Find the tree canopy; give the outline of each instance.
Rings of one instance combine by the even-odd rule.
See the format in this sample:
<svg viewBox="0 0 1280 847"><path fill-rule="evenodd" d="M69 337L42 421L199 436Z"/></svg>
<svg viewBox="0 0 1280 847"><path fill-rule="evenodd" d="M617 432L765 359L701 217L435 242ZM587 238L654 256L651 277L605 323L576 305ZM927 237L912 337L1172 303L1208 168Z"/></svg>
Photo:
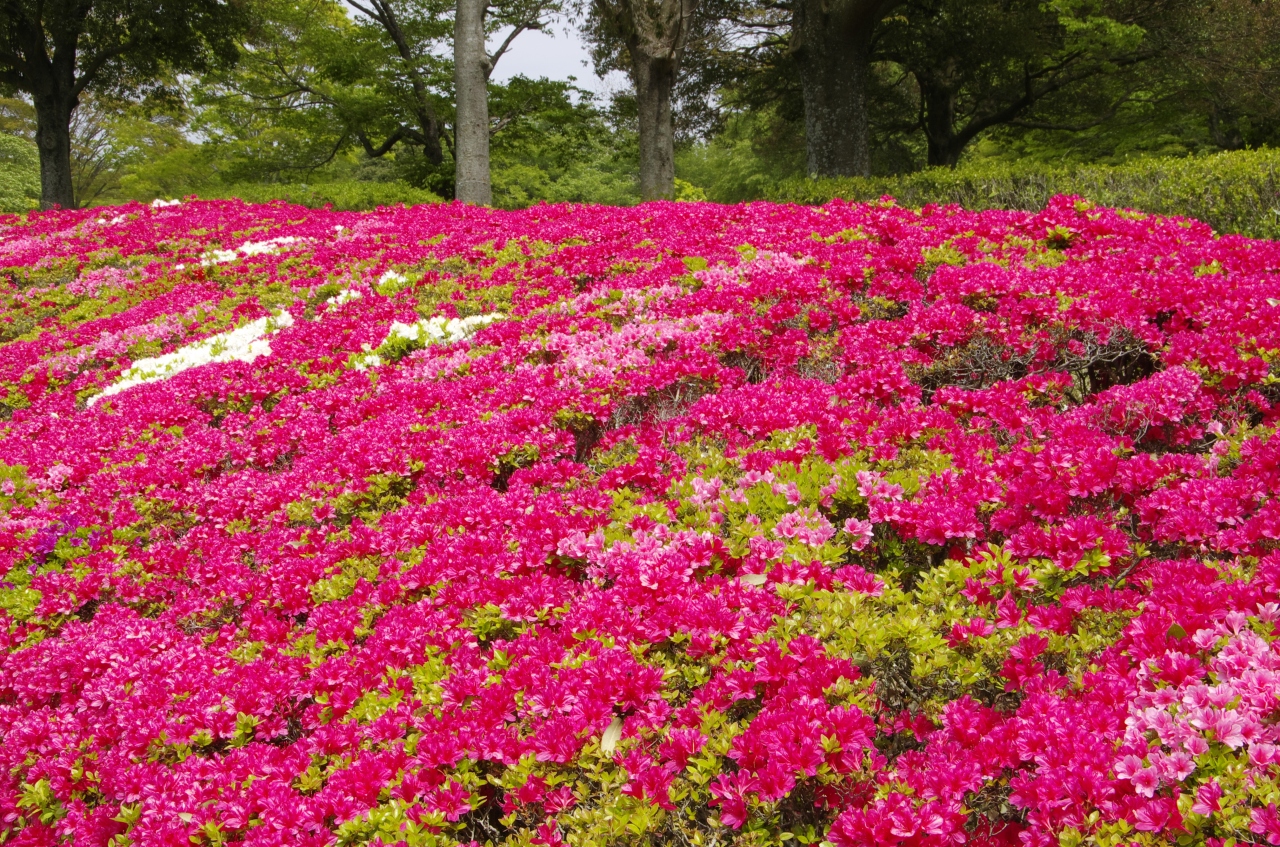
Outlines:
<svg viewBox="0 0 1280 847"><path fill-rule="evenodd" d="M70 160L70 121L82 95L89 91L122 97L163 87L176 73L201 73L235 59L235 35L247 21L246 8L229 0L1 0L0 5L0 84L29 95L36 114L36 142L40 153L43 205L75 205Z"/></svg>

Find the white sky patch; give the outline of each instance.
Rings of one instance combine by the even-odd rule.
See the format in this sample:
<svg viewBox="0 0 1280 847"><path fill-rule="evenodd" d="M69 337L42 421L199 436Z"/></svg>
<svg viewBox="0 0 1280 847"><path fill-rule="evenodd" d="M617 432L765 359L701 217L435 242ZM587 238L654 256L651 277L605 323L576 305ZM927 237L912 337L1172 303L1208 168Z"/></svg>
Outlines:
<svg viewBox="0 0 1280 847"><path fill-rule="evenodd" d="M270 345L264 336L293 324L293 318L288 312L261 318L238 328L212 336L161 356L138 360L113 384L87 401L90 406L103 399L139 385L163 381L189 369L212 363L238 361L251 362L261 356L271 355Z"/></svg>

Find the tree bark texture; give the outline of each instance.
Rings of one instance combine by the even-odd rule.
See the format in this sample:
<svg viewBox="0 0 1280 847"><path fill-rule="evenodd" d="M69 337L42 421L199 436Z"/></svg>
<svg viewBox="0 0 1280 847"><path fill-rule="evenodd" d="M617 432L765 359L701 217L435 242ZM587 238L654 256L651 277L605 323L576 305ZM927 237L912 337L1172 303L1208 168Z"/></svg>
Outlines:
<svg viewBox="0 0 1280 847"><path fill-rule="evenodd" d="M488 206L492 201L490 174L490 123L488 110L487 87L490 60L486 50L484 24L487 0L457 0L455 24L455 81L456 103L455 146L455 196L459 201Z"/></svg>
<svg viewBox="0 0 1280 847"><path fill-rule="evenodd" d="M642 199L651 200L674 197L674 133L672 109L672 96L681 60L688 41L698 0L594 0L594 9L612 35L625 45L636 91L639 114L640 186Z"/></svg>
<svg viewBox="0 0 1280 847"><path fill-rule="evenodd" d="M956 94L952 87L934 78L918 75L917 80L920 86L923 111L923 122L927 144L927 164L932 167L955 167L969 139L956 134Z"/></svg>
<svg viewBox="0 0 1280 847"><path fill-rule="evenodd" d="M639 118L640 192L645 200L674 197L674 130L671 103L676 76L676 62L672 59L633 55L633 73L636 83Z"/></svg>
<svg viewBox="0 0 1280 847"><path fill-rule="evenodd" d="M867 86L872 56L872 37L876 25L887 11L896 4L895 0L796 0L793 13L792 38L799 67L804 104L808 171L810 175L828 177L870 175L870 146L867 107Z"/></svg>
<svg viewBox="0 0 1280 847"><path fill-rule="evenodd" d="M36 139L39 155L41 179L41 194L40 207L47 210L56 206L66 209L76 208L72 176L70 120L78 100L74 96L55 91L33 97L37 119Z"/></svg>

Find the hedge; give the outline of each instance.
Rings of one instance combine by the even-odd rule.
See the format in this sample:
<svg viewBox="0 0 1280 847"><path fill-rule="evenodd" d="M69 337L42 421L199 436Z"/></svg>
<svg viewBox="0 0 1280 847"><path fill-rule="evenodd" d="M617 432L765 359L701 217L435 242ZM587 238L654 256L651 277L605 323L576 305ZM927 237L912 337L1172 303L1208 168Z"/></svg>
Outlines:
<svg viewBox="0 0 1280 847"><path fill-rule="evenodd" d="M15 135L0 132L0 213L24 212L37 207L40 195L40 180L38 150L33 142Z"/></svg>
<svg viewBox="0 0 1280 847"><path fill-rule="evenodd" d="M1186 216L1205 221L1220 232L1238 233L1261 238L1280 238L1280 150L1264 149L1186 158L1151 158L1115 166L1093 165L1054 167L1026 164L1007 165L983 164L954 169L937 168L903 176L874 178L794 179L782 183L768 195L771 200L819 205L837 197L853 200L870 200L890 195L903 205L918 207L932 203L959 204L969 209L1041 209L1056 194L1079 195L1100 204L1161 214Z"/></svg>
<svg viewBox="0 0 1280 847"><path fill-rule="evenodd" d="M201 199L221 199L238 198L248 203L262 203L279 200L319 209L329 203L336 210L365 210L402 203L406 205L440 202L441 198L429 191L416 188L402 181L389 182L337 181L317 184L271 184L241 183L200 192Z"/></svg>

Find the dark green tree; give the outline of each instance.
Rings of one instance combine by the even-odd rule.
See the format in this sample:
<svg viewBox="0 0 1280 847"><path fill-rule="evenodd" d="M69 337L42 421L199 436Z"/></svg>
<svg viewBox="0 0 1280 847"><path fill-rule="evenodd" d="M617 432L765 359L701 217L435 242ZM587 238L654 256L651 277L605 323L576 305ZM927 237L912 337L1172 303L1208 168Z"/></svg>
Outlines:
<svg viewBox="0 0 1280 847"><path fill-rule="evenodd" d="M40 158L42 208L71 206L75 203L71 162L71 120L82 95L87 91L118 96L160 86L165 76L186 72L197 73L236 59L235 38L248 19L242 6L227 0L0 0L0 83L30 96L37 118L36 140Z"/></svg>
<svg viewBox="0 0 1280 847"><path fill-rule="evenodd" d="M1235 38L1206 36L1225 27L1219 6L1234 7L1234 33L1245 29L1260 49L1270 32L1259 21L1274 13L1274 3L1247 0L907 0L737 0L725 21L735 32L735 61L686 62L690 68L712 68L720 77L719 100L733 112L751 111L802 124L808 173L818 176L845 176L902 171L922 164L954 166L971 143L997 129L1065 135L1086 132L1133 112L1132 104L1143 104L1149 112L1186 86L1190 67L1217 63L1217 70L1205 70L1195 88L1200 101L1224 116L1223 127L1234 120L1225 92L1240 89L1239 73L1225 73L1225 52L1241 65ZM1254 80L1266 79L1265 51L1254 50L1247 68ZM1276 88L1253 83L1254 100Z"/></svg>
<svg viewBox="0 0 1280 847"><path fill-rule="evenodd" d="M934 166L954 166L969 143L991 128L1008 125L1078 132L1111 119L1126 102L1149 87L1150 79L1141 71L1182 42L1175 35L1199 0L1094 0L1048 4L1035 0L908 0L881 24L877 57L893 64L914 82L918 110L917 127L927 143L927 164Z"/></svg>
<svg viewBox="0 0 1280 847"><path fill-rule="evenodd" d="M1274 0L1219 0L1205 7L1192 25L1184 29L1184 45L1172 55L1167 72L1178 92L1177 102L1186 110L1203 116L1211 142L1219 149L1233 150L1280 143L1280 4Z"/></svg>

